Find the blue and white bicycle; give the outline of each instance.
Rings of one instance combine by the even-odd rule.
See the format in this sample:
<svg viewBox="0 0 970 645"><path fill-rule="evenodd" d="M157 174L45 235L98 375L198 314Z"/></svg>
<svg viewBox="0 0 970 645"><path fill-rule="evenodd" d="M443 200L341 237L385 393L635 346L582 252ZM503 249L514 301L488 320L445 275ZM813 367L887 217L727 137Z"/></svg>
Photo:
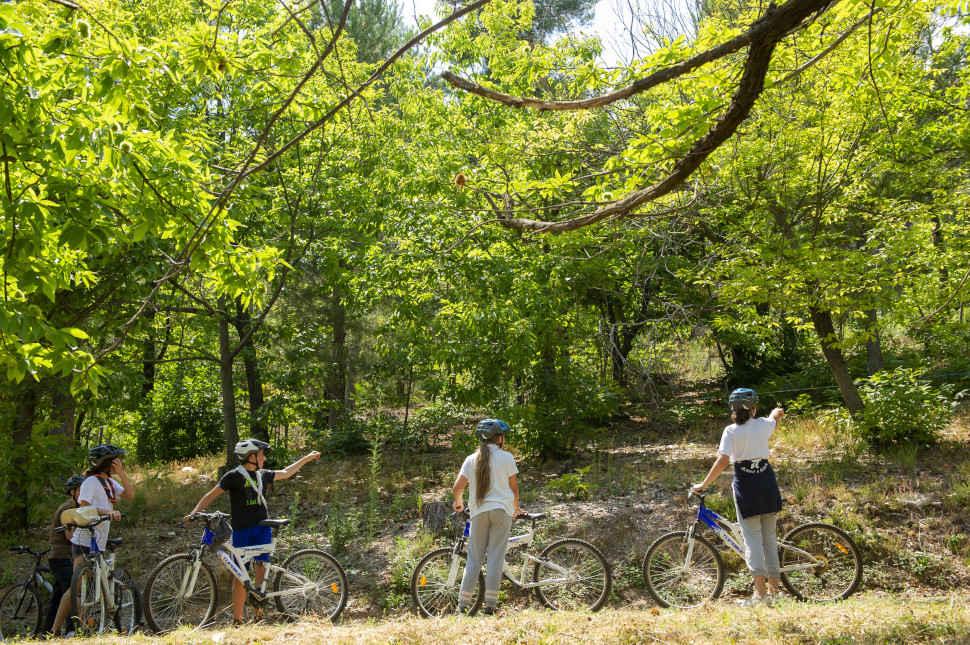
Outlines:
<svg viewBox="0 0 970 645"><path fill-rule="evenodd" d="M200 544L188 552L170 556L158 564L151 574L145 587L145 619L155 633L168 632L182 625L205 627L214 622L219 594L213 569L203 557L212 553L230 574L243 583L247 591L247 603L259 609L273 602L281 613L290 616L310 614L336 621L348 599L347 578L342 567L334 557L322 550L302 549L289 556L281 565L266 563L266 576L259 586L254 583L249 571L250 566L257 557L275 553L275 540L267 545L248 547L233 547L230 540L232 533L228 515L220 512L194 514L193 519L203 519L205 524ZM262 520L261 524L277 529L289 523L287 519Z"/></svg>
<svg viewBox="0 0 970 645"><path fill-rule="evenodd" d="M730 522L704 505L705 495L700 494L696 519L686 531L674 531L661 536L649 547L643 561L643 575L649 594L663 607L690 608L719 597L726 577L726 569L718 549L699 533L698 528L705 525L732 551L744 558L744 543L739 524ZM859 550L850 537L841 529L825 523L808 523L795 527L778 542L782 584L797 599L823 602L845 599L857 590L862 578L862 562Z"/></svg>

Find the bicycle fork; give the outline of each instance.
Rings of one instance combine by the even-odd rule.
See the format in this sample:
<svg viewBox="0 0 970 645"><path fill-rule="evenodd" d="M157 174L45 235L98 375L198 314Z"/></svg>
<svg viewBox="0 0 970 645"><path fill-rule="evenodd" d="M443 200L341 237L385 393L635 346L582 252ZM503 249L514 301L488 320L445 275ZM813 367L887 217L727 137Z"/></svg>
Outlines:
<svg viewBox="0 0 970 645"><path fill-rule="evenodd" d="M197 581L199 571L201 567L201 553L196 551L193 558L191 567L188 568L183 575L178 594L178 599L183 600L191 595L194 590L195 585Z"/></svg>

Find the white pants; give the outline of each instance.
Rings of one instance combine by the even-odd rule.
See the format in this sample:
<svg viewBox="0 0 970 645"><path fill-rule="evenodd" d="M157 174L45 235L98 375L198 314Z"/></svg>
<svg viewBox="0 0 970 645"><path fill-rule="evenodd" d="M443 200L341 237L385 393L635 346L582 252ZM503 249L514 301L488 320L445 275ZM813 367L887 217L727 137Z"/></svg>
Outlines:
<svg viewBox="0 0 970 645"><path fill-rule="evenodd" d="M487 565L485 583L485 605L495 608L497 600L512 522L512 518L505 510L496 509L477 514L471 520L467 550L467 560L462 582L459 602L462 607L467 608L472 604L476 585L484 560Z"/></svg>
<svg viewBox="0 0 970 645"><path fill-rule="evenodd" d="M736 509L745 543L745 557L747 565L753 576L761 576L771 578L780 578L780 566L777 539L777 513L768 513L741 519L740 509Z"/></svg>

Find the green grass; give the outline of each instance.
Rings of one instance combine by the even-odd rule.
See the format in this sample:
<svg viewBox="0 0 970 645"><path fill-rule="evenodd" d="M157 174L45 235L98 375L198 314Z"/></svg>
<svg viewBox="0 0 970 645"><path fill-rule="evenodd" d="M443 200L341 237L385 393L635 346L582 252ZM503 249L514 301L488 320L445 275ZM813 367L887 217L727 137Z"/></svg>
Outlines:
<svg viewBox="0 0 970 645"><path fill-rule="evenodd" d="M200 632L181 630L156 640L143 634L128 638L98 638L99 643L276 643L299 645L310 643L518 643L529 644L594 642L599 643L833 643L970 643L970 598L964 592L930 599L863 594L837 604L814 604L785 601L775 607L742 608L726 602L718 602L694 610L624 609L591 614L530 609L516 612L503 610L498 617L449 617L432 621L407 615L384 621L367 620L337 624L307 620L295 623L245 626L238 628L219 627Z"/></svg>

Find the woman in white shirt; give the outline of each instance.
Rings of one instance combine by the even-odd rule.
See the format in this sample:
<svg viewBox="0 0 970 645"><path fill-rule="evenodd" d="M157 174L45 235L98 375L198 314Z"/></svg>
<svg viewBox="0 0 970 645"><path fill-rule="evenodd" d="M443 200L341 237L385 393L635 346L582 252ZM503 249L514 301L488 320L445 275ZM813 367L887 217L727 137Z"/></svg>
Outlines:
<svg viewBox="0 0 970 645"><path fill-rule="evenodd" d="M692 492L697 493L707 488L729 464L733 464L734 476L732 486L738 519L744 537L746 563L754 578L755 594L744 603L749 605L768 600L780 591L780 567L778 554L776 524L782 501L775 474L769 462L769 439L784 411L776 407L767 418L756 418L758 397L754 390L740 387L732 392L729 399L733 423L724 429L718 451L718 456L703 482L692 487Z"/></svg>
<svg viewBox="0 0 970 645"><path fill-rule="evenodd" d="M464 612L473 603L473 593L484 559L486 566L484 614L495 613L507 545L513 518L521 513L517 477L518 472L514 457L503 449L505 435L510 429L506 422L496 419L484 419L477 424L476 433L481 443L477 451L465 459L453 488L453 507L456 512L464 511L463 492L467 486L470 490L468 506L471 524L469 534L467 559L459 599L459 611Z"/></svg>

